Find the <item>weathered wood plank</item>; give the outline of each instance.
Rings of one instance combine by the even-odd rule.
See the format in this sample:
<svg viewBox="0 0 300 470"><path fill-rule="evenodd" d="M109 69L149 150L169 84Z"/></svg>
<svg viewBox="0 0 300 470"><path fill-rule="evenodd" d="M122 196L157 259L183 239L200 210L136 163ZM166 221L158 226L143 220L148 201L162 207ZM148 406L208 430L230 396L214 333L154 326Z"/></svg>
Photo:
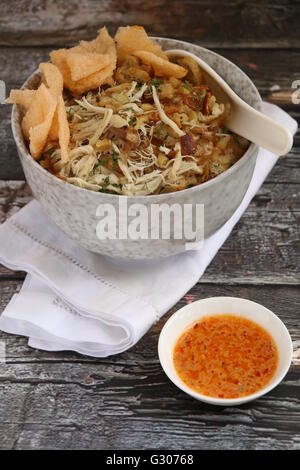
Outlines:
<svg viewBox="0 0 300 470"><path fill-rule="evenodd" d="M146 449L300 449L300 379L299 364L292 367L285 379L275 390L259 400L242 407L217 409L197 402L186 396L172 385L162 371L157 358L157 341L160 330L171 313L188 302L215 295L228 295L244 297L262 303L277 313L287 325L294 341L300 340L299 317L300 246L298 241L299 225L300 172L299 159L300 137L298 132L294 148L288 157L281 159L200 282L157 324L153 327L135 347L120 355L100 360L69 352L49 353L28 348L26 338L0 333L0 341L6 341L7 363L0 365L0 449L33 449ZM300 3L287 0L237 2L233 1L209 2L202 0L140 2L136 0L121 2L115 0L54 2L47 0L13 1L1 5L0 36L0 48L0 79L5 80L8 88L19 87L41 60L47 60L50 47L71 45L79 39L94 37L99 26L106 23L112 33L119 24L142 23L153 34L179 38L214 48L239 65L255 82L263 97L278 103L277 91L284 91L279 102L299 119L299 108L291 103L290 95L292 80L299 79L300 39L298 32ZM30 200L30 192L25 185L10 130L10 109L0 106L0 178L20 181L0 182L0 223ZM20 289L24 274L11 272L0 266L0 313L14 293Z"/></svg>
<svg viewBox="0 0 300 470"><path fill-rule="evenodd" d="M46 368L42 366L30 366L28 371L25 365L7 369L8 373L17 377L15 380L4 381L1 387L1 415L0 432L3 440L0 444L0 448L11 449L197 449L299 449L299 374L290 374L276 389L257 401L243 407L217 409L198 402L186 396L167 381L159 366L143 368L142 375L132 369L121 368L116 374L110 366L97 365L71 364L65 367L65 376L62 382L47 378L58 365L47 364ZM25 377L28 372L31 377Z"/></svg>
<svg viewBox="0 0 300 470"><path fill-rule="evenodd" d="M299 285L299 235L299 212L273 211L267 211L258 206L257 210L250 208L238 223L230 237L220 250L202 278L202 282L231 283L245 284L249 283L260 284L270 283L275 284L292 284Z"/></svg>
<svg viewBox="0 0 300 470"><path fill-rule="evenodd" d="M172 4L166 0L145 1L133 0L122 2L115 0L104 0L100 1L86 0L78 3L74 0L66 2L53 2L49 0L37 0L29 2L25 0L12 0L2 5L0 23L0 45L60 45L72 44L80 36L87 39L93 37L101 26L106 25L112 34L119 25L140 24L146 27L148 32L160 36L166 36L189 40L193 39L210 47L271 47L285 47L290 48L299 46L298 23L300 8L299 2L275 0L271 2L267 0L240 2L233 1L173 0Z"/></svg>
<svg viewBox="0 0 300 470"><path fill-rule="evenodd" d="M299 60L300 50L292 50L287 51L283 49L267 50L269 49L245 49L241 50L225 49L223 50L218 48L214 50L239 66L254 82L263 97L268 97L273 89L291 89L293 81L299 79ZM293 107L290 97L287 97L288 102L283 102L284 108L289 104Z"/></svg>
<svg viewBox="0 0 300 470"><path fill-rule="evenodd" d="M23 181L10 181L8 182L0 180L0 224L4 221L25 205L32 199L32 195L30 189L27 184Z"/></svg>
<svg viewBox="0 0 300 470"><path fill-rule="evenodd" d="M11 109L9 109L9 106L0 105L0 138L1 142L0 159L0 180L20 179L20 180L24 179L24 175L18 156L15 143L12 135L11 126Z"/></svg>
<svg viewBox="0 0 300 470"><path fill-rule="evenodd" d="M297 287L248 286L242 287L218 286L198 284L133 348L123 354L100 360L69 353L48 353L27 348L25 339L0 333L0 340L6 340L7 364L0 364L0 448L64 448L139 449L143 448L198 449L265 449L299 449L300 423L299 389L300 385L299 367L292 368L282 383L274 390L257 401L239 407L215 408L193 400L175 388L163 373L157 357L157 341L161 327L171 312L192 300L214 295L227 295L242 296L263 303L280 315L292 334L293 339L299 339L298 312L300 307ZM11 295L19 289L20 282L0 282L0 303L3 308Z"/></svg>
<svg viewBox="0 0 300 470"><path fill-rule="evenodd" d="M200 282L234 284L262 284L266 283L277 284L291 284L298 285L300 281L300 251L299 232L300 214L299 210L300 194L300 184L275 184L271 182L263 185L229 238L222 247L202 278ZM11 215L30 200L30 191L22 182L0 182L0 220L4 221L7 216ZM2 266L0 272L1 278L18 278L23 277L23 273L13 273ZM251 253L258 253L254 258Z"/></svg>

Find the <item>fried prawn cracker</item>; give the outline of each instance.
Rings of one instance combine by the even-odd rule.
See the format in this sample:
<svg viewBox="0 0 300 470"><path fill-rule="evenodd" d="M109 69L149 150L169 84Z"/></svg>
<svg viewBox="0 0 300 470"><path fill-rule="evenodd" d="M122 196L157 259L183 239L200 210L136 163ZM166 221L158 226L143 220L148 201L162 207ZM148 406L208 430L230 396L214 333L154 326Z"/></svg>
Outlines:
<svg viewBox="0 0 300 470"><path fill-rule="evenodd" d="M28 110L31 105L31 104L37 90L33 90L25 89L23 90L11 90L10 94L6 101L6 103L20 105L24 107L26 111Z"/></svg>
<svg viewBox="0 0 300 470"><path fill-rule="evenodd" d="M100 30L97 38L91 41L81 41L79 45L69 49L59 49L50 53L51 60L59 69L63 77L65 87L75 94L81 94L98 87L110 80L116 65L117 56L116 55L116 49L114 41L109 34L105 27ZM83 66L82 72L76 67L75 63L78 58L77 54L85 54L88 58L89 72L94 71L88 75ZM96 63L92 65L92 57ZM101 62L99 62L99 55L101 55Z"/></svg>
<svg viewBox="0 0 300 470"><path fill-rule="evenodd" d="M138 57L144 64L151 65L153 69L156 76L165 76L178 78L183 78L187 74L187 70L183 67L179 65L173 63L168 60L163 59L150 52L142 50L135 51L134 55Z"/></svg>
<svg viewBox="0 0 300 470"><path fill-rule="evenodd" d="M121 65L124 61L128 55L133 55L137 50L141 50L149 52L163 59L168 60L167 55L162 51L161 47L152 40L147 34L144 28L140 26L127 26L125 27L119 27L115 36L115 39L117 43L117 47L118 63Z"/></svg>
<svg viewBox="0 0 300 470"><path fill-rule="evenodd" d="M37 90L32 101L31 105L23 119L22 124L22 128L25 135L29 141L29 146L32 157L35 159L39 158L46 144L48 136L52 123L57 104L57 102L53 95L45 85L41 84Z"/></svg>

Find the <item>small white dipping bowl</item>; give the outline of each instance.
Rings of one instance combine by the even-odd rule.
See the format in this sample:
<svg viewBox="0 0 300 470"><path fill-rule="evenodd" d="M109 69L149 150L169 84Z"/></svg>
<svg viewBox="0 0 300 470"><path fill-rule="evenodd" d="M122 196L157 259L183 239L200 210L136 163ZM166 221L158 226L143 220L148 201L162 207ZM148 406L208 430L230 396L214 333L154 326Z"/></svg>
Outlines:
<svg viewBox="0 0 300 470"><path fill-rule="evenodd" d="M230 297L214 297L197 301L187 305L179 310L171 316L164 326L160 334L158 345L158 353L161 364L166 374L173 383L182 390L193 397L201 401L211 404L223 406L229 406L242 404L255 399L267 393L280 383L286 374L290 366L292 358L293 350L291 338L287 329L281 320L271 311L259 304L245 299ZM278 349L279 360L277 369L271 381L264 387L255 393L240 398L228 399L206 396L191 389L181 380L176 371L173 362L173 353L176 342L183 332L199 319L208 316L218 315L216 314L228 314L245 318L253 321L267 330L274 340Z"/></svg>

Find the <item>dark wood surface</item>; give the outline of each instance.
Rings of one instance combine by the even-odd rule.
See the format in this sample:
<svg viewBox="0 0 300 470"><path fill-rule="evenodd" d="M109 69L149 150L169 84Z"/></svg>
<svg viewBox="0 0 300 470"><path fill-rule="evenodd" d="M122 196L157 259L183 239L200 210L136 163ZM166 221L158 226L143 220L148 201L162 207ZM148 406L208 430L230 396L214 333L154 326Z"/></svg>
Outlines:
<svg viewBox="0 0 300 470"><path fill-rule="evenodd" d="M1 2L0 37L0 44L14 46L24 45L28 46L53 45L70 45L83 36L93 38L100 25L105 24L112 34L118 25L141 24L153 35L176 38L203 44L208 47L244 47L259 48L264 47L273 48L284 47L289 49L300 47L299 28L300 3L296 0L239 0L155 0L151 1L129 0L87 0L80 2L73 0L52 2L52 0L11 0L7 2Z"/></svg>
<svg viewBox="0 0 300 470"><path fill-rule="evenodd" d="M300 169L299 160L300 136L298 132L293 150L278 163L240 221L199 282L136 346L123 354L100 360L69 353L48 353L28 348L25 338L0 333L0 340L6 340L7 362L0 365L0 449L74 448L127 449L300 449L300 360L295 360L284 381L274 390L257 401L239 407L215 408L195 401L182 393L168 381L160 367L157 355L157 339L162 326L171 313L191 300L216 295L230 295L248 298L261 303L275 311L288 327L296 348L300 346L300 244L299 240L300 206ZM51 46L69 45L81 38L90 38L104 22L112 33L119 24L144 24L152 34L179 38L212 48L239 65L254 81L265 100L278 103L299 121L300 107L292 104L290 97L292 80L300 79L300 1L163 1L72 1L1 1L0 30L0 78L6 82L8 89L19 86L41 61L47 59ZM0 219L1 223L31 199L17 156L10 129L10 107L0 106ZM10 271L0 265L0 310L4 309L11 296L21 288L25 273Z"/></svg>

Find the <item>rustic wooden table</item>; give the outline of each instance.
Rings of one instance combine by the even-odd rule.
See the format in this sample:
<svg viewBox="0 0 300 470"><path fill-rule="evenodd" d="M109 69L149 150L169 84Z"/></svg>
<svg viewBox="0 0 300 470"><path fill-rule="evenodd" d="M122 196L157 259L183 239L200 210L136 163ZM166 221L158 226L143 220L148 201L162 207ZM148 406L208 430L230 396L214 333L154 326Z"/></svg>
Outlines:
<svg viewBox="0 0 300 470"><path fill-rule="evenodd" d="M299 158L300 138L298 133L291 153L280 160L201 280L134 348L120 355L101 360L70 353L47 353L28 348L26 339L1 333L0 340L6 340L7 362L0 365L0 449L72 448L129 449L300 449L300 362L295 361L284 381L274 390L259 400L240 407L216 408L197 402L180 392L164 375L157 358L157 341L160 330L171 313L191 300L217 295L241 296L260 302L276 312L286 324L296 345L300 338L300 248L299 235L300 171ZM10 0L1 2L0 31L0 78L6 82L8 88L19 87L40 61L47 60L49 51L54 47L69 45L81 38L92 38L101 24L106 24L112 33L117 25L142 24L154 35L174 37L199 44L217 51L240 66L253 80L266 100L278 103L296 119L300 118L300 108L291 103L290 94L292 81L300 78L300 37L299 33L300 3L295 1L225 1L185 0L123 1L115 0L91 1ZM24 182L10 128L10 107L0 106L0 217L2 222L31 199L30 191ZM0 301L2 310L22 284L25 274L0 267Z"/></svg>

